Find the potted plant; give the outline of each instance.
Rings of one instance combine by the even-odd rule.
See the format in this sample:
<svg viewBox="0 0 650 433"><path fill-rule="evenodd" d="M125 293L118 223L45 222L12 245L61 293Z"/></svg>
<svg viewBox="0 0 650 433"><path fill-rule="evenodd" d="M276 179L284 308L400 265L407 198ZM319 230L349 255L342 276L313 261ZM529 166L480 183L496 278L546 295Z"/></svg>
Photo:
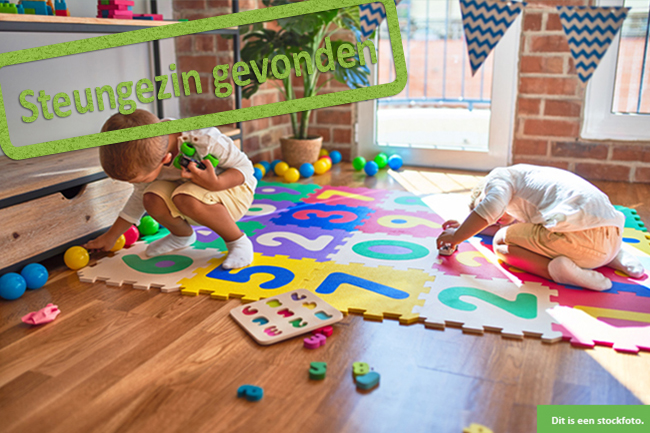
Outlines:
<svg viewBox="0 0 650 433"><path fill-rule="evenodd" d="M303 70L300 78L292 78L296 73L294 62L290 62L291 72L286 79L273 79L273 73L269 70L269 81L279 89L286 100L297 99L295 86L301 87L304 98L316 96L326 83L333 80L346 84L352 89L369 86L369 67L360 65L357 54L355 65L344 69L334 57L335 70L323 74L315 65L316 61L326 61L324 54L317 60L317 51L325 46L327 37L331 45L331 50L335 58L340 44L350 41L341 38L333 39L340 30L349 30L341 33L346 36L352 36L360 41L359 7L355 6L277 20L277 30L267 29L260 23L240 28L244 44L241 52L242 60L247 63L256 62L262 69L262 59L267 58L270 63L275 56L284 55L290 57L301 52L307 52L312 60L314 74L306 74L304 62L300 62ZM280 139L283 158L291 167L297 167L306 162L313 163L318 159L323 137L308 136L311 109L298 113L290 113L293 136ZM261 84L254 73L245 77L251 79L251 83L241 89L244 98L251 98L259 89ZM263 0L263 4L268 7L289 4L291 0ZM284 62L277 62L279 75L285 75L286 71Z"/></svg>

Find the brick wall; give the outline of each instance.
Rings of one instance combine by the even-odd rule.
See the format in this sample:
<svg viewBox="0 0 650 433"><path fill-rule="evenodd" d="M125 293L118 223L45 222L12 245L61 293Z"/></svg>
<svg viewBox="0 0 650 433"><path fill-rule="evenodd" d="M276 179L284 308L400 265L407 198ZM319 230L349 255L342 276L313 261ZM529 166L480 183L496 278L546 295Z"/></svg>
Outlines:
<svg viewBox="0 0 650 433"><path fill-rule="evenodd" d="M513 163L528 163L558 167L572 171L590 180L606 180L650 183L650 142L625 142L584 140L579 137L585 93L585 88L576 75L572 57L558 15L555 11L543 9L525 9L523 19L523 29L520 48L519 86L513 147ZM588 5L588 0L563 0L544 3L550 5Z"/></svg>

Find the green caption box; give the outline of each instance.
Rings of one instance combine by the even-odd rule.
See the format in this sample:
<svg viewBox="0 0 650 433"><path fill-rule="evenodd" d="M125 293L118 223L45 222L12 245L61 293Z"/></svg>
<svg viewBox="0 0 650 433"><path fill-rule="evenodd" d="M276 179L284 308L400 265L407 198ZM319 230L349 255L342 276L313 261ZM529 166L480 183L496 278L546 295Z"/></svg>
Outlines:
<svg viewBox="0 0 650 433"><path fill-rule="evenodd" d="M538 405L537 410L537 433L569 433L573 432L606 433L625 433L646 432L650 431L650 406L634 405Z"/></svg>
<svg viewBox="0 0 650 433"><path fill-rule="evenodd" d="M10 140L4 102L0 87L0 146L7 156L17 160L95 147L104 145L249 120L391 96L398 94L406 85L407 73L396 8L393 0L378 0L385 6L395 68L396 79L391 83L288 101L199 116L122 130L94 134L22 146L14 146ZM20 64L70 55L199 33L219 29L256 23L370 3L366 0L311 0L288 5L249 11L123 33L104 36L0 54L0 67Z"/></svg>

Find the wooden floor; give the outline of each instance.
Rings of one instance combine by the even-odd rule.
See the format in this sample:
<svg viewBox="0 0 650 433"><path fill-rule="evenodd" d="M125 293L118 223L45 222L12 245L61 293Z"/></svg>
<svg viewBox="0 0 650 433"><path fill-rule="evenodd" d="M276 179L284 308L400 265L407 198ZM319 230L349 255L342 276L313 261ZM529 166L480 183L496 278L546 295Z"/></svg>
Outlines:
<svg viewBox="0 0 650 433"><path fill-rule="evenodd" d="M537 339L507 340L496 334L469 336L454 328L436 332L418 324L403 327L394 321L368 322L357 316L347 316L324 347L314 351L303 349L300 339L268 347L257 346L228 316L229 310L239 304L239 300L217 301L206 296L192 297L79 282L75 274L64 267L59 258L46 263L52 275L48 285L11 302L0 302L0 431L4 433L17 432L238 432L426 432L457 433L472 422L483 424L500 433L535 432L536 404L650 404L650 353L623 355L606 348L582 351L563 342L547 346ZM430 172L406 171L395 178L384 173L372 179L353 172L348 164L318 178L318 183L397 189L405 187L464 192L476 178L460 172L449 176ZM646 221L650 221L650 187L600 182L614 203L637 208ZM364 360L381 374L381 385L369 394L356 391L351 374L351 363ZM52 301L63 311L55 323L33 328L19 322L21 316L44 306ZM265 395L261 402L252 403L236 398L236 390L242 383L263 386ZM307 372L310 361L327 361L327 378L322 382L309 381Z"/></svg>

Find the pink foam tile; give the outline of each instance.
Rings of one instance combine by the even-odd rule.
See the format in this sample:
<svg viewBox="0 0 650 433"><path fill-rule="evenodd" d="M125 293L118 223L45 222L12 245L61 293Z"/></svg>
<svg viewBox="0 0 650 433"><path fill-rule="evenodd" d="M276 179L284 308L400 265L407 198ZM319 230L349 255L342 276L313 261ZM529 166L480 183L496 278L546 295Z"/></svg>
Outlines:
<svg viewBox="0 0 650 433"><path fill-rule="evenodd" d="M457 252L449 256L439 256L439 263L434 264L432 267L436 272L441 272L447 275L455 276L466 275L473 275L480 279L492 279L496 278L501 279L507 278L508 272L502 267L491 262L476 248L469 242L464 242L458 245Z"/></svg>

